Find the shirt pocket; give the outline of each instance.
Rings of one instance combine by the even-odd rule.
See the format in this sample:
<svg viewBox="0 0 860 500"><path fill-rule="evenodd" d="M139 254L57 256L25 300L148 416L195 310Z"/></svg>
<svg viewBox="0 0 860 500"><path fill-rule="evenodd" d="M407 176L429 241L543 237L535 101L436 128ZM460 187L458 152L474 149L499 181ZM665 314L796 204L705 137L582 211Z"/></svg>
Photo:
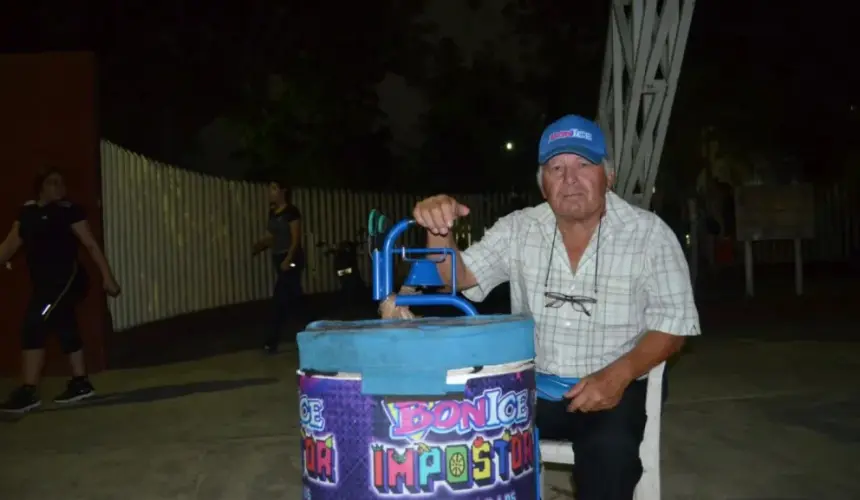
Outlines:
<svg viewBox="0 0 860 500"><path fill-rule="evenodd" d="M635 295L636 285L632 276L612 276L605 279L598 289L598 299L595 317L595 322L607 329L620 328L632 328L637 326L639 321L639 315L637 311L637 301Z"/></svg>
<svg viewBox="0 0 860 500"><path fill-rule="evenodd" d="M544 290L545 269L534 259L530 262L522 255L515 253L512 259L511 278L511 296L512 302L518 301L527 311L542 311L545 305Z"/></svg>

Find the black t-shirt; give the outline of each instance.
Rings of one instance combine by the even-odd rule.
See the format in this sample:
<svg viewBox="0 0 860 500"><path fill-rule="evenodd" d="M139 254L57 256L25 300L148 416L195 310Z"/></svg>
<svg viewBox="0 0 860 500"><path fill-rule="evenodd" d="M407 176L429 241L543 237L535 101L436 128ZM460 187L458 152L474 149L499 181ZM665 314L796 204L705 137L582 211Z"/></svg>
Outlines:
<svg viewBox="0 0 860 500"><path fill-rule="evenodd" d="M37 284L67 281L76 267L79 242L71 227L72 225L84 220L86 216L82 207L67 201L54 202L44 205L31 201L22 206L19 213L19 234L23 242L23 246L31 278Z"/></svg>
<svg viewBox="0 0 860 500"><path fill-rule="evenodd" d="M280 211L273 208L269 211L268 231L272 236L272 251L273 259L278 266L288 252L292 242L291 223L297 220L301 220L301 214L298 208L293 205L289 205ZM302 265L303 252L299 246L294 256L293 261L298 265Z"/></svg>

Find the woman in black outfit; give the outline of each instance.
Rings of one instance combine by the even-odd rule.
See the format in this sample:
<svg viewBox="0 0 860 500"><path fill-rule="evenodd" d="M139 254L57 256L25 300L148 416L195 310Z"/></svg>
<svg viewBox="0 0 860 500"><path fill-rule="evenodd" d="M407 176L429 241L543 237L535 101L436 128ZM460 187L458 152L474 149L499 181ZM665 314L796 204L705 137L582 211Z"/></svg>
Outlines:
<svg viewBox="0 0 860 500"><path fill-rule="evenodd" d="M267 334L264 345L265 352L272 354L277 352L280 340L281 329L288 318L297 311L298 301L302 295L301 276L304 265L304 254L302 246L301 214L297 207L291 203L291 192L284 181L274 181L269 183L269 194L270 208L266 235L253 246L253 255L255 255L271 247L273 264L277 277L273 294L273 322Z"/></svg>
<svg viewBox="0 0 860 500"><path fill-rule="evenodd" d="M24 204L6 239L0 245L0 265L5 265L21 247L24 251L33 291L25 314L22 336L22 385L11 394L6 402L0 407L0 411L24 413L41 405L37 389L44 363L46 338L49 333L58 334L62 350L68 355L72 376L65 391L53 400L57 403L71 403L93 396L95 392L87 376L81 339L76 318L76 307L86 295L88 280L85 271L78 261L78 244L82 243L101 272L104 290L111 296L118 296L120 289L101 250L92 233L81 207L65 199L65 186L62 175L55 170L48 170L37 176L35 187L37 198Z"/></svg>

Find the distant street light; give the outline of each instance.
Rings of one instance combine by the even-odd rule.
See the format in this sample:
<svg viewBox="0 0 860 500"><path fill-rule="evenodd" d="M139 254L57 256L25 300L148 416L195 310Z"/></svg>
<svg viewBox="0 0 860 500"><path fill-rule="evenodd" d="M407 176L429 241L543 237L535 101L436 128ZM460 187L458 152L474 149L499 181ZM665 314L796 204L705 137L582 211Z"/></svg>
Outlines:
<svg viewBox="0 0 860 500"><path fill-rule="evenodd" d="M514 144L511 142L507 142L505 145L505 149L508 151L512 151L514 148Z"/></svg>

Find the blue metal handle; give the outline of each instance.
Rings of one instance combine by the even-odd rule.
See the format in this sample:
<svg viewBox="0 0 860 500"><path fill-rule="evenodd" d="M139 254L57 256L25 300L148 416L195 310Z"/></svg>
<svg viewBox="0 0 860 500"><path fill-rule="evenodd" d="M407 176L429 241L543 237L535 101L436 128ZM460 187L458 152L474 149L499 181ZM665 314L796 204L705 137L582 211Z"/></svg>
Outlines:
<svg viewBox="0 0 860 500"><path fill-rule="evenodd" d="M462 298L452 294L421 294L419 295L397 295L395 301L395 305L400 306L452 306L458 308L467 316L478 316L477 311L473 305Z"/></svg>
<svg viewBox="0 0 860 500"><path fill-rule="evenodd" d="M456 252L450 248L408 249L404 247L398 251L395 247L396 240L416 222L411 219L404 219L393 226L386 236L381 249L374 249L372 257L373 275L373 297L375 301L383 301L393 293L394 264L393 259L396 253L404 255L417 253L431 255L445 255L450 257L452 282L451 287L451 293L439 294L405 295L397 295L395 304L399 306L429 306L448 305L459 308L466 315L475 316L479 313L471 303L456 295Z"/></svg>

